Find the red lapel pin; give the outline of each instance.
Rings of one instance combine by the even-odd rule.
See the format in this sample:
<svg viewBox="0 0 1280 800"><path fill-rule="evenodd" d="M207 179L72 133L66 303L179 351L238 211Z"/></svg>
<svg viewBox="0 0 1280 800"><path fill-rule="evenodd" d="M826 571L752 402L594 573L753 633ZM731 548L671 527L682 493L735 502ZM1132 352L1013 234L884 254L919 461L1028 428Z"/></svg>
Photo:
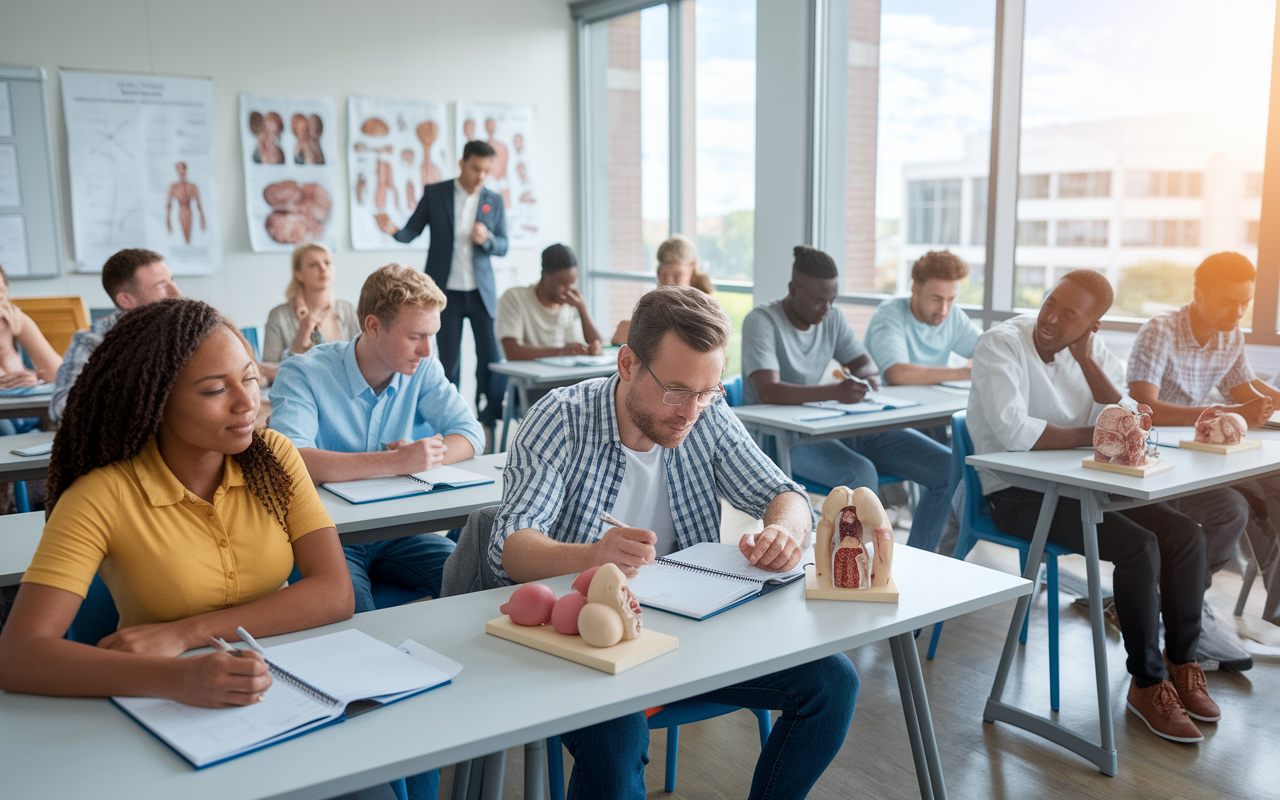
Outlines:
<svg viewBox="0 0 1280 800"><path fill-rule="evenodd" d="M487 213L491 211L491 206L488 204L484 204L481 209L483 213Z"/></svg>

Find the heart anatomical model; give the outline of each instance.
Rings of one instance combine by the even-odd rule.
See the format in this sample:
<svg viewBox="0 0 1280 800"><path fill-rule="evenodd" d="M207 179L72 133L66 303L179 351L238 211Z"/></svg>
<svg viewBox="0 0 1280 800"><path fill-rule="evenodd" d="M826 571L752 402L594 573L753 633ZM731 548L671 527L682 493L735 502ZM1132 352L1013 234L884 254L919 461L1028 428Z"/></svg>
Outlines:
<svg viewBox="0 0 1280 800"><path fill-rule="evenodd" d="M1195 424L1195 441L1200 443L1230 445L1239 444L1247 432L1247 423L1241 415L1225 411L1222 406L1210 406L1200 415Z"/></svg>
<svg viewBox="0 0 1280 800"><path fill-rule="evenodd" d="M1136 411L1114 404L1105 407L1100 414L1095 425L1093 440L1095 461L1133 467L1144 466L1148 460L1147 434L1151 426L1150 407L1140 405Z"/></svg>
<svg viewBox="0 0 1280 800"><path fill-rule="evenodd" d="M834 489L824 502L815 545L816 576L820 587L854 589L887 586L891 578L893 547L892 527L876 494L867 488L850 489L842 486Z"/></svg>

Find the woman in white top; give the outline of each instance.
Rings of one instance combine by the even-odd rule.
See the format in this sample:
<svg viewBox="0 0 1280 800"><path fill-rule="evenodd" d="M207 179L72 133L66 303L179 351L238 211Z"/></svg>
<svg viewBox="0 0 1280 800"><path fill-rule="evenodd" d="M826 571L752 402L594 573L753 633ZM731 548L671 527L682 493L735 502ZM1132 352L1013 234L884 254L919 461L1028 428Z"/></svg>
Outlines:
<svg viewBox="0 0 1280 800"><path fill-rule="evenodd" d="M677 233L666 240L657 248L656 256L658 261L657 272L657 285L691 286L708 295L714 295L713 282L707 273L699 271L697 267L698 256L696 246L689 238ZM629 320L621 320L612 338L612 344L619 345L626 343L629 327Z"/></svg>
<svg viewBox="0 0 1280 800"><path fill-rule="evenodd" d="M334 271L331 253L325 246L313 243L300 245L292 253L292 278L285 292L287 302L272 309L267 319L263 348L263 360L269 368L294 355L305 353L314 345L326 342L350 340L360 333L360 326L356 310L348 301L333 297Z"/></svg>

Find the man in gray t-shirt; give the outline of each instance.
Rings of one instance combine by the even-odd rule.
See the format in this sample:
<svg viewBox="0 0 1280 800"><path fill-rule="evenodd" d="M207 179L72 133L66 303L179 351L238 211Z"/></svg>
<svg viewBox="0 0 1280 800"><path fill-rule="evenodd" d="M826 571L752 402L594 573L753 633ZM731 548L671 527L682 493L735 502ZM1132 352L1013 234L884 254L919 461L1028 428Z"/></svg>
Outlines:
<svg viewBox="0 0 1280 800"><path fill-rule="evenodd" d="M842 313L830 313L839 288L837 270L829 255L808 246L795 247L795 261L787 297L756 307L743 321L742 358L744 403L796 404L826 400L857 404L877 381L879 372ZM887 432L803 445L792 450L793 471L797 480L826 487L842 485L877 488L881 472L918 483L922 490L913 521L910 545L935 550L949 511L949 448L911 428ZM833 358L852 376L838 382L819 385Z"/></svg>

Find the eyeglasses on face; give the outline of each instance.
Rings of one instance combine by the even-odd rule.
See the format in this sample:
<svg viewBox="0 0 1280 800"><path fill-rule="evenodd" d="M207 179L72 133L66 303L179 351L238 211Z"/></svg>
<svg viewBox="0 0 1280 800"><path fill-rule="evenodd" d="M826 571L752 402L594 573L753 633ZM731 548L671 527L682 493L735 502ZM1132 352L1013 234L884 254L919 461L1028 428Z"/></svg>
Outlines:
<svg viewBox="0 0 1280 800"><path fill-rule="evenodd" d="M636 357L649 373L660 388L664 390L663 399L664 404L672 406L681 406L694 399L696 408L703 409L709 406L719 398L725 395L723 384L718 382L714 389L700 391L684 390L670 390L665 387L642 357L636 352Z"/></svg>

